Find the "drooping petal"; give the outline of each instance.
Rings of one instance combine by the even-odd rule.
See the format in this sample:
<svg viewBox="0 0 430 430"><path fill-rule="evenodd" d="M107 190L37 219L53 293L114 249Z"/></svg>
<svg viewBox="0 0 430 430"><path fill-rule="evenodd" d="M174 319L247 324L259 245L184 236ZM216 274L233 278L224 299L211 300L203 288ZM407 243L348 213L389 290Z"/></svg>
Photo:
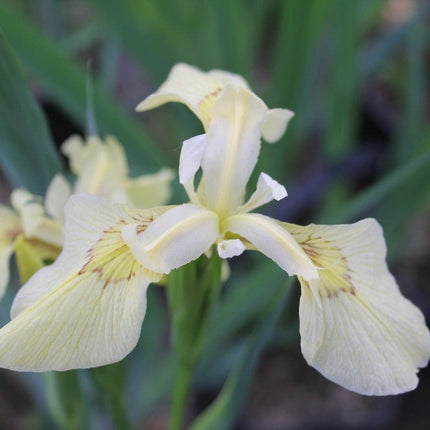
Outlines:
<svg viewBox="0 0 430 430"><path fill-rule="evenodd" d="M57 247L61 248L63 243L63 231L61 222L48 217L46 214L40 198L22 189L15 189L11 195L11 200L12 206L16 209L20 216L24 235L28 238L42 241Z"/></svg>
<svg viewBox="0 0 430 430"><path fill-rule="evenodd" d="M54 177L48 187L45 198L45 208L48 215L55 219L60 220L64 219L64 207L66 203L72 192L71 186L61 174L54 175Z"/></svg>
<svg viewBox="0 0 430 430"><path fill-rule="evenodd" d="M20 289L12 306L11 315L14 317L46 294L57 287L60 280L71 277L80 272L83 266L88 266L91 261L95 262L94 270L107 270L105 269L97 269L97 265L103 266L106 254L106 262L111 257L115 257L114 252L109 250L110 243L122 251L118 253L125 259L129 258L135 267L140 266L131 255L121 237L121 229L128 224L137 225L140 231L144 230L150 223L168 209L168 206L142 210L115 204L97 196L83 194L81 195L73 195L68 201L65 207L65 220L64 247L55 264L41 270L34 275L31 280ZM158 278L159 274L153 274L150 270L145 270L145 277L149 279ZM110 264L110 271L115 271L115 264Z"/></svg>
<svg viewBox="0 0 430 430"><path fill-rule="evenodd" d="M287 192L284 186L280 184L268 175L264 173L260 173L258 181L256 190L249 199L238 211L243 213L251 211L273 200L279 201L280 200L287 196Z"/></svg>
<svg viewBox="0 0 430 430"><path fill-rule="evenodd" d="M198 68L181 63L173 67L166 80L157 91L149 96L137 106L137 111L144 111L152 109L169 102L182 102L200 119L206 131L210 122L213 103L227 84L243 88L248 88L246 81L240 76L232 73L216 70L208 72L202 72Z"/></svg>
<svg viewBox="0 0 430 430"><path fill-rule="evenodd" d="M215 213L191 204L184 204L175 207L166 212L149 225L145 231L140 233L138 227L131 225L123 228L122 233L124 240L130 248L135 258L143 265L156 272L163 273L168 273L172 270L196 259L210 248L215 241L219 233L218 226L218 218Z"/></svg>
<svg viewBox="0 0 430 430"><path fill-rule="evenodd" d="M261 252L273 260L284 270L290 275L299 275L309 280L317 278L318 274L312 262L289 232L277 222L269 217L259 214L238 214L227 218L222 225L223 232L230 232L238 234L246 239L250 242Z"/></svg>
<svg viewBox="0 0 430 430"><path fill-rule="evenodd" d="M421 312L409 301L403 297L385 262L386 250L381 227L374 219L367 219L351 225L320 226L313 225L302 227L284 224L316 265L322 268L319 272L319 279L309 283L301 278L302 294L300 305L300 326L302 350L306 361L329 379L351 390L362 394L375 395L397 394L414 389L418 381L416 374L419 368L426 365L430 355L430 335Z"/></svg>
<svg viewBox="0 0 430 430"><path fill-rule="evenodd" d="M149 208L167 203L172 194L171 183L174 177L174 172L170 169L165 168L154 174L150 174L131 179L126 180L125 187L129 203L138 208Z"/></svg>
<svg viewBox="0 0 430 430"><path fill-rule="evenodd" d="M179 169L179 181L184 187L192 203L194 203L198 200L196 194L194 186L194 181L195 175L201 165L204 152L206 145L206 133L201 135L195 136L183 142L180 156Z"/></svg>
<svg viewBox="0 0 430 430"><path fill-rule="evenodd" d="M266 108L263 102L248 90L241 89L237 90L233 87L227 86L213 105L212 114L212 119L207 136L207 142L202 165L204 186L208 207L223 216L234 212L243 202L247 182L256 164L260 148L261 128L266 112Z"/></svg>
<svg viewBox="0 0 430 430"><path fill-rule="evenodd" d="M159 212L151 210L137 210L111 205L107 202L90 196L75 196L70 199L66 207L66 238L64 251L53 265L40 270L18 293L12 308L12 321L0 330L0 366L16 370L34 371L61 370L99 366L120 360L133 349L138 340L146 306L146 290L149 283L160 279L161 275L147 270L136 261L122 238L121 228L131 222L135 223L144 230Z"/></svg>
<svg viewBox="0 0 430 430"><path fill-rule="evenodd" d="M265 121L262 128L262 135L263 139L270 143L273 143L279 140L285 132L286 129L289 122L294 115L292 111L285 109L276 108L268 111Z"/></svg>

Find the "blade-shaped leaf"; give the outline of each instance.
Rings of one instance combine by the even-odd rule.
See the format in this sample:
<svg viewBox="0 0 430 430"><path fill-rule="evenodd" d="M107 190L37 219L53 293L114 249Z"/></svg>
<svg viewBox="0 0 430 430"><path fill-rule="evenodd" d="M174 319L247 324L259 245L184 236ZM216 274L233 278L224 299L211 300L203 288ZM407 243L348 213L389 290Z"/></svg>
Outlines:
<svg viewBox="0 0 430 430"><path fill-rule="evenodd" d="M43 194L53 176L62 169L61 161L56 151L43 114L29 89L18 62L4 35L0 31L0 162L5 173L13 185L19 187L24 187L37 194Z"/></svg>

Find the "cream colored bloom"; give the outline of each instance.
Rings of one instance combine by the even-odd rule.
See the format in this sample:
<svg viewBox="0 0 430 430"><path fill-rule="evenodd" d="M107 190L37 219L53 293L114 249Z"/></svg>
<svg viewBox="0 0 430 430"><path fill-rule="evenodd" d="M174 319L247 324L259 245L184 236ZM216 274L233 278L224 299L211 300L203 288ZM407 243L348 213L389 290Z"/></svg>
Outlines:
<svg viewBox="0 0 430 430"><path fill-rule="evenodd" d="M30 258L33 262L31 272L55 260L61 251L63 240L63 217L65 203L72 194L87 193L101 196L115 203L123 203L134 206L149 207L167 202L171 194L170 182L173 178L173 172L168 169L162 169L158 173L131 178L128 175L128 167L124 149L114 137L107 137L104 142L99 137L90 137L85 141L75 134L62 144L62 152L69 158L71 171L77 176L73 188L62 175L56 175L50 183L43 203L41 198L32 194L25 190L13 190L11 197L12 209L0 206L0 266L3 270L0 275L0 299L3 295L9 278L9 260L15 248L18 266L21 277L24 282L28 280L27 271Z"/></svg>
<svg viewBox="0 0 430 430"><path fill-rule="evenodd" d="M237 256L247 249L258 250L273 260L290 275L297 275L301 283L300 320L301 344L305 359L328 378L355 392L379 395L400 393L416 388L418 368L425 366L430 355L430 335L420 311L402 296L385 263L385 245L381 228L375 220L367 219L351 225L299 227L251 211L273 199L280 200L287 195L285 188L265 173L261 173L254 193L246 201L245 188L258 158L261 137L267 124L268 108L247 86L226 83L214 99L206 117L206 133L183 142L178 175L189 197L189 204L140 210L112 204L99 198L85 195L72 197L66 205L66 228L64 251L55 263L37 273L18 293L12 309L12 321L0 330L0 365L11 369L41 371L97 366L119 360L131 351L138 339L145 310L145 293L150 282L195 259L214 248L223 259ZM195 175L201 169L200 183L195 188ZM173 83L166 94L176 94Z"/></svg>

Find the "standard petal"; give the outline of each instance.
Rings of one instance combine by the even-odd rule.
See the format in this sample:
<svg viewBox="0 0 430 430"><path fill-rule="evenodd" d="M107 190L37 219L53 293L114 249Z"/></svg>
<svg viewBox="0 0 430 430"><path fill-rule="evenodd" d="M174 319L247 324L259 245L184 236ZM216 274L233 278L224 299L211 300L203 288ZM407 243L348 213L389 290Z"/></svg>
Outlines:
<svg viewBox="0 0 430 430"><path fill-rule="evenodd" d="M261 172L257 184L257 188L256 190L245 204L237 211L242 213L249 212L273 200L279 201L287 196L287 192L284 186L280 184L268 175Z"/></svg>
<svg viewBox="0 0 430 430"><path fill-rule="evenodd" d="M241 77L232 73L215 70L210 72L203 72L197 68L183 63L179 63L173 67L166 80L155 93L149 96L137 106L137 111L144 111L152 109L169 102L182 102L200 119L206 131L210 122L213 103L220 94L226 84L248 88L246 81Z"/></svg>
<svg viewBox="0 0 430 430"><path fill-rule="evenodd" d="M154 174L150 174L127 180L125 183L125 188L128 198L129 203L138 208L148 208L164 204L168 202L172 193L171 183L174 177L174 172L170 169L165 168Z"/></svg>
<svg viewBox="0 0 430 430"><path fill-rule="evenodd" d="M143 265L156 272L163 273L168 273L173 269L181 266L197 258L209 249L219 235L217 215L210 211L190 204L184 204L173 208L166 212L149 225L145 231L140 233L137 227L131 225L123 228L122 232L124 240L130 248L135 258Z"/></svg>
<svg viewBox="0 0 430 430"><path fill-rule="evenodd" d="M270 143L273 143L279 140L285 132L286 129L289 122L294 115L292 111L285 109L276 108L268 111L265 121L262 128L262 135L263 139Z"/></svg>
<svg viewBox="0 0 430 430"><path fill-rule="evenodd" d="M78 176L73 190L74 194L87 193L101 196L117 203L127 203L127 196L123 182L127 176L128 170L126 157L124 149L114 137L107 137L104 142L98 137L91 137L85 142L77 136L73 136L62 145L62 152L69 157L72 171Z"/></svg>
<svg viewBox="0 0 430 430"><path fill-rule="evenodd" d="M71 186L61 174L56 174L50 183L46 193L45 200L45 206L47 214L53 218L61 221L64 217L64 207L68 199L72 193Z"/></svg>
<svg viewBox="0 0 430 430"><path fill-rule="evenodd" d="M179 181L184 187L192 203L194 203L198 200L196 194L194 186L194 177L201 165L204 152L206 145L206 134L202 134L191 138L183 142L180 156L179 169Z"/></svg>
<svg viewBox="0 0 430 430"><path fill-rule="evenodd" d="M261 252L273 260L284 270L290 275L299 275L309 280L319 277L317 271L312 262L289 232L280 226L278 222L266 216L258 214L240 214L229 217L225 220L222 225L223 232L230 232L238 234L246 239L250 242Z"/></svg>
<svg viewBox="0 0 430 430"><path fill-rule="evenodd" d="M409 301L403 297L385 262L386 250L381 227L374 219L367 219L351 225L321 226L312 225L305 227L284 224L317 266L321 267L318 280L307 282L301 278L302 294L300 305L300 326L302 351L307 362L329 379L351 390L362 394L375 395L397 394L414 389L418 381L416 374L419 368L426 365L430 355L430 335L421 312Z"/></svg>
<svg viewBox="0 0 430 430"><path fill-rule="evenodd" d="M243 202L247 182L256 164L260 148L261 127L266 114L266 107L262 101L248 90L242 89L237 90L233 87L227 86L214 104L212 112L212 119L207 136L207 142L202 165L203 179L208 206L222 216L233 213Z"/></svg>

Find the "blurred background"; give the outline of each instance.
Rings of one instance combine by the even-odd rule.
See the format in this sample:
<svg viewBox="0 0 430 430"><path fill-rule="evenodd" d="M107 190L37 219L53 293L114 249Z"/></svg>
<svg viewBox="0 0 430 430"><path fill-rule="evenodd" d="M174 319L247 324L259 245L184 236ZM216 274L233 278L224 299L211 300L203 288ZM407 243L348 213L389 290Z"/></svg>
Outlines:
<svg viewBox="0 0 430 430"><path fill-rule="evenodd" d="M88 81L91 76L95 118L100 135L115 134L126 149L133 175L156 171L163 166L177 167L181 141L202 131L200 124L183 105L169 105L144 114L136 114L133 108L163 82L174 63L186 62L202 69L223 69L242 74L268 106L288 108L296 113L285 136L276 145L263 145L257 172L265 171L287 187L289 197L265 208L267 213L282 220L300 224L352 222L368 215L377 218L384 228L390 266L404 294L430 318L430 133L429 115L430 1L406 0L156 0L1 0L0 9L2 44L9 54L0 56L0 161L3 172L0 191L1 202L8 203L10 189L19 185L43 196L53 174L67 169L66 161L59 156L58 147L71 133L86 134ZM222 301L215 312L202 361L193 382L187 417L189 422L215 400L218 429L255 430L310 429L427 429L429 414L430 369L421 370L419 389L405 395L375 398L356 395L328 381L306 364L300 352L297 314L300 291L295 279L286 286L284 273L272 262L251 253L231 262L232 273L223 290ZM174 365L169 352L169 320L163 288L153 287L149 290L148 309L139 346L124 362L101 369L42 375L0 371L0 429L103 429L130 428L151 430L165 428ZM11 301L18 286L16 276L0 307L1 324L7 322ZM177 185L173 202L184 202L184 195Z"/></svg>

